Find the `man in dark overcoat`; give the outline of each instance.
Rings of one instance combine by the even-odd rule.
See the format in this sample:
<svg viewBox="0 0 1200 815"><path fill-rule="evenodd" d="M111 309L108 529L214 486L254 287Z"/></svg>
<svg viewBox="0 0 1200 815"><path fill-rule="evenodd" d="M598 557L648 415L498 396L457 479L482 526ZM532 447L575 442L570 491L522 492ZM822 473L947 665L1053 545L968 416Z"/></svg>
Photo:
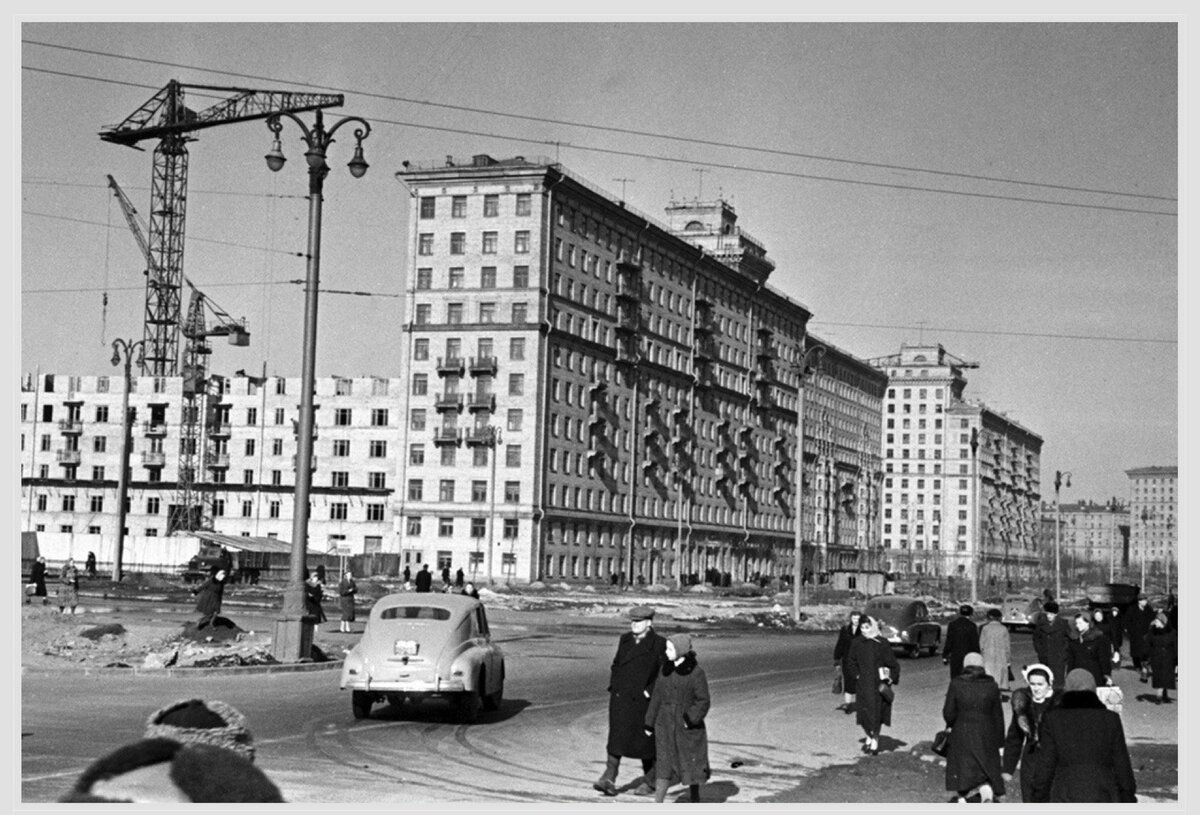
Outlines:
<svg viewBox="0 0 1200 815"><path fill-rule="evenodd" d="M1053 672L1055 689L1062 687L1066 672L1067 655L1071 638L1071 627L1067 620L1059 615L1059 605L1052 601L1045 604L1044 613L1035 624L1032 637L1033 643L1039 662L1046 665Z"/></svg>
<svg viewBox="0 0 1200 815"><path fill-rule="evenodd" d="M972 618L974 611L970 605L963 604L959 608L959 616L948 624L943 651L943 664L949 664L951 680L960 675L963 669L963 660L967 653L976 653L980 652L979 630Z"/></svg>
<svg viewBox="0 0 1200 815"><path fill-rule="evenodd" d="M641 759L644 777L634 792L638 795L654 795L655 779L654 767L655 745L653 736L646 736L644 722L652 691L666 659L666 640L652 629L653 608L638 605L629 612L630 631L621 635L611 669L608 690L610 694L606 768L592 787L605 795L614 796L619 794L615 782L622 756Z"/></svg>
<svg viewBox="0 0 1200 815"><path fill-rule="evenodd" d="M1133 668L1140 672L1142 682L1147 682L1149 677L1149 647L1147 637L1152 623L1156 616L1155 610L1149 603L1146 597L1140 596L1137 601L1136 606L1130 609L1125 616L1126 633L1129 641L1129 649Z"/></svg>
<svg viewBox="0 0 1200 815"><path fill-rule="evenodd" d="M42 598L42 604L46 605L48 602L46 584L46 561L45 557L39 555L32 565L30 576L30 582L35 585L34 596Z"/></svg>
<svg viewBox="0 0 1200 815"><path fill-rule="evenodd" d="M429 570L428 564L423 564L421 570L417 572L415 580L416 592L431 592L432 582L432 575Z"/></svg>

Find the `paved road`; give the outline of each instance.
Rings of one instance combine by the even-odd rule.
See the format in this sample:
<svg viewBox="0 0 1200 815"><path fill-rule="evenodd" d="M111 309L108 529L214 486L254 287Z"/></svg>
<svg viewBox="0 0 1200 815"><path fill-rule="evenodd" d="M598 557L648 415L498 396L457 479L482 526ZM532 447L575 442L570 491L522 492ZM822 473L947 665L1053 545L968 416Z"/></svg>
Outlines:
<svg viewBox="0 0 1200 815"><path fill-rule="evenodd" d="M503 707L470 727L454 723L447 706L434 702L397 711L386 705L377 706L368 720L353 720L347 693L337 690L337 672L169 679L26 674L23 683L22 797L26 802L53 801L92 759L139 737L147 713L165 703L192 695L225 700L245 713L259 748L258 763L292 802L446 803L480 801L547 803L645 801L629 796L606 800L589 786L603 768L607 672L620 627L575 619L556 625L524 621L521 613L493 614L493 631L506 651L508 674ZM708 674L713 697L709 726L712 781L703 788L703 800L749 803L794 787L796 777L810 769L857 760L861 733L851 717L833 709L841 699L830 694L832 635L796 635L770 631L739 633L713 631L696 639L697 654ZM881 740L882 748L906 750L930 738L938 726L947 675L939 659L902 660L895 726ZM1170 726L1148 721L1143 729L1158 740L1175 740L1173 715L1149 705ZM1032 659L1027 635L1014 636L1016 665ZM1126 714L1127 724L1134 736L1139 715ZM631 780L636 771L629 766L617 783ZM665 624L666 633L685 626Z"/></svg>

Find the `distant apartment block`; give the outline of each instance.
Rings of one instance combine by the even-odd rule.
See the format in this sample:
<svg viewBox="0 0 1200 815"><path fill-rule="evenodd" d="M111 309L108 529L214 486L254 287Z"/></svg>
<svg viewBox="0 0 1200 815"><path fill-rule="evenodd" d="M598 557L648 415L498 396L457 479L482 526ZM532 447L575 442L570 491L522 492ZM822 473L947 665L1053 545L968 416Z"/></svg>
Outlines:
<svg viewBox="0 0 1200 815"><path fill-rule="evenodd" d="M1147 564L1149 574L1170 569L1177 572L1178 556L1178 466L1148 466L1126 470L1130 483L1129 516L1130 534L1130 556L1133 565Z"/></svg>

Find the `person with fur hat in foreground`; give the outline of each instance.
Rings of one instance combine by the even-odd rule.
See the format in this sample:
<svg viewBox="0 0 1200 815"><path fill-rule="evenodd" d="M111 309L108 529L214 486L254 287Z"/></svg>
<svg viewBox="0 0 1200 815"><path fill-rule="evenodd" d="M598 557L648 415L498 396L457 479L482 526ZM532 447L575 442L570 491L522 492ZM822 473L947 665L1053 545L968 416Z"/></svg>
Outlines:
<svg viewBox="0 0 1200 815"><path fill-rule="evenodd" d="M1051 668L1039 662L1024 667L1022 674L1028 687L1014 689L1011 700L1012 717L1005 742L1002 765L1004 781L1008 784L1019 767L1022 802L1032 801L1032 780L1035 766L1041 755L1039 748L1039 732L1043 715L1057 704L1059 698L1053 690L1054 678Z"/></svg>
<svg viewBox="0 0 1200 815"><path fill-rule="evenodd" d="M192 699L177 702L157 710L149 717L143 739L115 750L88 767L61 801L75 803L281 803L283 799L279 790L253 763L255 753L251 736L241 713L223 702Z"/></svg>
<svg viewBox="0 0 1200 815"><path fill-rule="evenodd" d="M666 660L652 694L644 720L646 734L656 739L656 763L655 802L663 802L670 786L680 783L688 786L691 803L698 803L700 787L711 776L705 720L711 704L706 675L698 664L690 634L678 633L666 639Z"/></svg>
<svg viewBox="0 0 1200 815"><path fill-rule="evenodd" d="M862 750L869 755L877 755L879 748L878 739L882 725L891 725L892 704L894 697L894 686L898 684L900 668L890 644L880 636L879 620L864 614L860 621L860 636L853 641L846 657L849 673L855 677L856 700L856 721L866 733Z"/></svg>
<svg viewBox="0 0 1200 815"><path fill-rule="evenodd" d="M653 738L643 732L643 723L647 708L665 658L666 640L652 629L654 610L647 606L636 606L629 612L630 630L621 635L611 667L608 689L610 696L606 768L592 787L607 796L616 796L620 791L615 782L622 757L641 759L644 776L634 790L635 795L653 795L655 774L655 746Z"/></svg>
<svg viewBox="0 0 1200 815"><path fill-rule="evenodd" d="M1096 681L1089 669L1077 668L1068 672L1060 705L1044 714L1040 728L1039 757L1033 769L1031 803L1136 803L1136 786L1120 715L1106 709L1096 694Z"/></svg>
<svg viewBox="0 0 1200 815"><path fill-rule="evenodd" d="M968 801L978 794L980 802L987 803L1004 794L1005 788L999 754L1004 742L1004 720L999 687L994 679L985 672L983 655L975 651L964 655L962 673L950 682L943 706L943 718L950 733L945 776L946 789L957 793L951 802Z"/></svg>

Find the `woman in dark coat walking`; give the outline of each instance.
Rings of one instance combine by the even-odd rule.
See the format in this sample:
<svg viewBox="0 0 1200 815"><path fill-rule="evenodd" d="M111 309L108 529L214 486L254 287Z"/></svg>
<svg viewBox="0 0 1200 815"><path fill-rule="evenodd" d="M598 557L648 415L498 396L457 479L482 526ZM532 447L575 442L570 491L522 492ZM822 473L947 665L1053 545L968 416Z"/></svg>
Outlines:
<svg viewBox="0 0 1200 815"><path fill-rule="evenodd" d="M325 623L327 619L321 604L323 597L323 587L317 574L311 574L304 587L306 614L315 624Z"/></svg>
<svg viewBox="0 0 1200 815"><path fill-rule="evenodd" d="M347 569L340 580L338 589L341 617L339 630L343 633L351 633L351 625L355 620L355 597L358 589L351 570Z"/></svg>
<svg viewBox="0 0 1200 815"><path fill-rule="evenodd" d="M42 597L42 604L47 605L46 570L46 562L45 557L39 555L32 565L30 576L30 582L34 584L34 597Z"/></svg>
<svg viewBox="0 0 1200 815"><path fill-rule="evenodd" d="M946 789L957 793L951 802L965 801L978 789L981 802L990 802L1005 792L1000 756L1004 740L1004 719L999 688L995 680L985 673L983 655L973 652L964 656L962 673L951 681L945 698L942 715L947 727L951 730L945 777Z"/></svg>
<svg viewBox="0 0 1200 815"><path fill-rule="evenodd" d="M900 667L889 643L880 638L878 621L864 614L860 622L860 636L852 642L846 658L856 691L856 720L866 734L862 751L872 755L878 755L878 736L883 725L891 725L893 686L898 685Z"/></svg>
<svg viewBox="0 0 1200 815"><path fill-rule="evenodd" d="M1112 668L1112 647L1107 637L1095 625L1091 616L1085 613L1075 615L1075 626L1079 636L1068 643L1066 667L1068 671L1078 668L1084 668L1092 674L1098 686L1112 684L1110 677Z"/></svg>
<svg viewBox="0 0 1200 815"><path fill-rule="evenodd" d="M711 704L705 672L697 663L690 634L674 634L666 640L666 660L654 688L645 717L645 733L654 736L656 748L655 773L655 802L662 803L670 786L679 783L689 786L690 802L699 803L699 787L711 777L705 719Z"/></svg>
<svg viewBox="0 0 1200 815"><path fill-rule="evenodd" d="M1162 704L1169 704L1173 702L1168 692L1176 688L1176 679L1175 670L1177 663L1177 632L1170 626L1168 614L1160 611L1151 625L1147 638L1152 679L1152 687L1161 690L1161 696L1155 703Z"/></svg>
<svg viewBox="0 0 1200 815"><path fill-rule="evenodd" d="M1125 632L1128 638L1130 655L1134 668L1140 672L1140 681L1144 683L1148 681L1149 675L1149 649L1147 637L1152 622L1155 618L1156 612L1145 597L1139 597L1136 606L1130 609L1125 616Z"/></svg>
<svg viewBox="0 0 1200 815"><path fill-rule="evenodd" d="M1036 765L1042 753L1038 750L1041 722L1046 712L1058 704L1059 697L1053 690L1054 676L1049 666L1037 663L1024 667L1022 674L1028 686L1014 690L1011 701L1013 714L1005 742L1002 762L1003 778L1008 784L1019 765L1022 802L1032 802L1032 781Z"/></svg>
<svg viewBox="0 0 1200 815"><path fill-rule="evenodd" d="M196 609L201 615L200 627L210 622L220 614L227 574L224 569L218 569L194 592L197 598Z"/></svg>
<svg viewBox="0 0 1200 815"><path fill-rule="evenodd" d="M1032 803L1136 803L1136 786L1120 715L1106 709L1095 694L1096 684L1090 671L1076 668L1067 675L1064 694L1058 706L1045 714L1040 728L1039 759L1034 768Z"/></svg>
<svg viewBox="0 0 1200 815"><path fill-rule="evenodd" d="M853 712L855 701L855 677L850 674L846 660L850 646L858 634L858 628L861 617L861 612L856 610L850 613L849 622L840 628L833 655L836 669L840 671L842 677L843 695L843 704L838 707L846 714Z"/></svg>

